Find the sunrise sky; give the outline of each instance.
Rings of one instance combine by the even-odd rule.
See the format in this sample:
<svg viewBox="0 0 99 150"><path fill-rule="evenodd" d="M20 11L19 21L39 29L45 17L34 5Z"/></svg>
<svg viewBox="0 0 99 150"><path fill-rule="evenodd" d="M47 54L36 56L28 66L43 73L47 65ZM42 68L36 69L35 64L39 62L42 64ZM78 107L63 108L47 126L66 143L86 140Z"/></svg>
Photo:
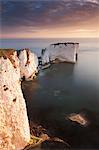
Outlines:
<svg viewBox="0 0 99 150"><path fill-rule="evenodd" d="M99 0L0 0L0 38L53 38L58 37L56 38L79 37L99 37Z"/></svg>

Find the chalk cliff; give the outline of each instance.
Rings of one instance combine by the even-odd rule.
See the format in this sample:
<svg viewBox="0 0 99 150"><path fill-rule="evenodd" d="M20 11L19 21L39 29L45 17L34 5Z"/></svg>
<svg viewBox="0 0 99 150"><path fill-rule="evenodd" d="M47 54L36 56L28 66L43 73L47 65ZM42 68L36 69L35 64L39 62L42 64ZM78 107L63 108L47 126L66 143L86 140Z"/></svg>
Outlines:
<svg viewBox="0 0 99 150"><path fill-rule="evenodd" d="M22 75L23 74L24 75L26 79L37 69L37 63L36 61L36 65L33 62L35 60L37 61L37 57L29 52L28 61L30 61L31 62L27 62L26 51L21 51L20 56L20 61L17 55L17 51L13 50L0 50L0 150L20 150L24 148L26 146L30 139L30 133L28 119L27 114L25 101L22 92L21 87L20 78ZM24 61L25 62L29 63L29 65L30 69L29 75L28 72L29 68L27 68L25 69L25 65ZM20 75L20 69L21 71L21 76ZM23 69L22 66L22 62L23 64ZM34 67L34 70L31 69ZM31 59L34 58L33 60ZM33 63L33 64L30 64L31 63Z"/></svg>
<svg viewBox="0 0 99 150"><path fill-rule="evenodd" d="M25 80L33 80L31 79L35 78L36 74L38 71L37 66L38 68L38 56L37 58L36 54L32 53L29 49L24 49L20 51L19 56L20 63L18 64L20 64L21 78L23 78L24 76Z"/></svg>
<svg viewBox="0 0 99 150"><path fill-rule="evenodd" d="M56 60L62 62L68 62L75 63L76 61L79 47L79 43L73 43L67 42L69 43L60 43L52 44L47 48L45 48L47 49L43 51L42 58L42 63L43 65L48 63L51 62L55 62Z"/></svg>

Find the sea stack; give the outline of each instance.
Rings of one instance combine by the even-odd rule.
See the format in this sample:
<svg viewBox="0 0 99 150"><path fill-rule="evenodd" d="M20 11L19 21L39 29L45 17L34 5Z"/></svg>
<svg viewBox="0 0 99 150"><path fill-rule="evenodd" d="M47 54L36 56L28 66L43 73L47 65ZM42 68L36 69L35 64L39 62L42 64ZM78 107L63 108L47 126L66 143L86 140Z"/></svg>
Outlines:
<svg viewBox="0 0 99 150"><path fill-rule="evenodd" d="M0 50L0 150L19 150L23 149L26 146L30 139L30 133L28 120L26 108L25 100L22 93L20 81L20 71L19 60L17 56L17 51L13 50Z"/></svg>
<svg viewBox="0 0 99 150"><path fill-rule="evenodd" d="M42 64L44 65L49 63L50 62L55 63L60 62L64 62L75 63L77 60L78 53L79 47L79 43L76 43L68 42L66 43L60 43L52 44L47 48L46 48L44 52L43 50L42 59Z"/></svg>
<svg viewBox="0 0 99 150"><path fill-rule="evenodd" d="M38 58L36 54L31 52L29 49L24 49L19 51L19 56L18 56L20 61L19 64L20 66L21 78L25 78L25 80L31 80L36 77L37 72L38 74L38 68L37 70L38 64Z"/></svg>

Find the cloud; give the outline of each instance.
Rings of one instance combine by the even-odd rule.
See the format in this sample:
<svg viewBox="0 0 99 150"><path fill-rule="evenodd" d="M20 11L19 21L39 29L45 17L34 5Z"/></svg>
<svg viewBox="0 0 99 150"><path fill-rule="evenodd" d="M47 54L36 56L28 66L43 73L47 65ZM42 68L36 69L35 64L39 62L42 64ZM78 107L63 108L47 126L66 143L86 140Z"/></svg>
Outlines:
<svg viewBox="0 0 99 150"><path fill-rule="evenodd" d="M78 30L74 30L74 32L96 32L98 30L86 29L76 29Z"/></svg>
<svg viewBox="0 0 99 150"><path fill-rule="evenodd" d="M96 18L96 16L99 16L99 1L97 0L53 0L34 0L30 1L22 0L20 1L16 0L2 0L0 4L0 5L1 22L2 32L12 32L19 31L23 30L23 29L28 31L27 27L28 28L31 28L31 31L35 32L40 29L46 29L60 27L64 26L66 27L80 25L86 23L84 22L89 22L92 18ZM35 29L33 28L36 28L36 30Z"/></svg>
<svg viewBox="0 0 99 150"><path fill-rule="evenodd" d="M85 2L89 2L97 4L99 4L99 0L84 0Z"/></svg>

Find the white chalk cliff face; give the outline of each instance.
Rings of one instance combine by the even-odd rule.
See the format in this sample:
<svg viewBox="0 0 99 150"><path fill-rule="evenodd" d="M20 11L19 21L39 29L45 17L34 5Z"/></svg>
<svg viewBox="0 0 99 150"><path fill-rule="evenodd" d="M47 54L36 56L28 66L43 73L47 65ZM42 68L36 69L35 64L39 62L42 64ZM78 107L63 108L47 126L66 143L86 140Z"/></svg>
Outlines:
<svg viewBox="0 0 99 150"><path fill-rule="evenodd" d="M24 100L21 88L20 79L20 73L19 60L17 56L17 52L15 51L13 52L3 52L5 53L1 52L0 57L0 150L20 150L24 148L26 146L30 139L30 135L29 126L26 108L25 100Z"/></svg>
<svg viewBox="0 0 99 150"><path fill-rule="evenodd" d="M53 62L57 59L62 62L68 62L75 63L76 61L76 54L78 54L79 44L80 43L58 43L56 44L51 44L45 51L42 57L42 64L46 64L52 61Z"/></svg>
<svg viewBox="0 0 99 150"><path fill-rule="evenodd" d="M30 50L26 49L22 50L21 49L19 56L20 64L21 78L24 77L25 77L25 80L32 80L36 75L35 74L39 71L37 70L38 64L38 59L36 55L37 54L32 53Z"/></svg>

